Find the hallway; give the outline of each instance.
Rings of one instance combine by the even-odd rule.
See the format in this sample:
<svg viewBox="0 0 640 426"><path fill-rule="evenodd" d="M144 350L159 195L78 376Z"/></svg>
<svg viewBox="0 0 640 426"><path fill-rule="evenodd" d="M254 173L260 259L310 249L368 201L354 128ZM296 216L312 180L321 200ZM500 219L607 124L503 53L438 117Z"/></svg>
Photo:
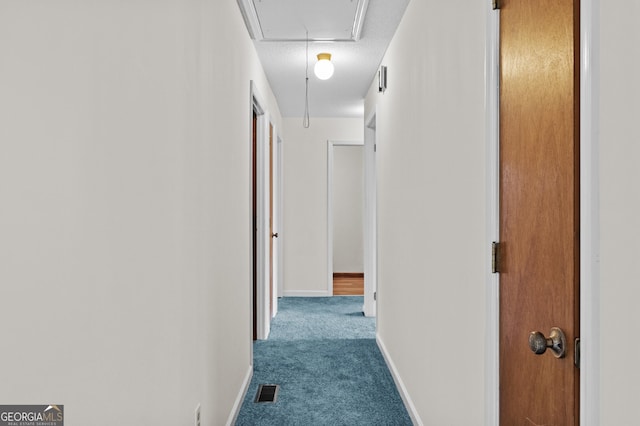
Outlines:
<svg viewBox="0 0 640 426"><path fill-rule="evenodd" d="M355 358L357 345L369 346L367 363L379 365L378 342L415 425L499 425L497 287L491 269L491 247L501 234L493 231L499 202L492 179L496 171L499 102L489 96L499 87L491 83L500 14L489 1L410 1L380 63L388 71L383 90L376 72L360 79L365 87L349 116L321 113L313 104L354 67L354 57L333 50L334 79L320 82L313 75L315 44L307 54L272 60L291 67L290 87L306 88L306 57L309 61L311 127L303 127L305 95L295 96L291 113L277 98L236 1L200 0L158 0L146 2L0 0L0 293L3 330L0 402L64 405L67 425L108 426L115 423L125 426L196 426L233 425L246 394L256 396L251 380L281 384L280 403L251 405L261 421L275 421L279 408L294 414L290 391L302 396L303 416L311 405L326 403L336 413L344 400L333 391L348 384L349 375L330 377L299 362L307 376L286 377L285 358L269 356L277 347L309 352L321 362L324 348L332 344ZM640 375L637 303L640 298L640 125L640 1L580 0L581 104L581 227L580 240L581 310L581 426L637 425ZM319 335L329 321L313 319L302 338L277 340L292 297L330 296L328 221L328 142L366 141L374 133L376 184L376 332L343 340ZM252 94L256 92L264 110L264 135L272 123L282 158L281 217L278 294L285 297L273 325L272 340L252 344L252 169ZM515 60L514 76L526 78L540 69ZM267 260L268 223L262 222L263 259ZM517 338L525 352L528 333L539 327L534 323ZM358 375L362 383L392 383L384 369L384 381ZM347 355L335 359L331 372L341 372ZM267 148L259 152L261 170L268 170ZM361 40L381 33L364 28ZM314 397L323 388L332 395L327 399ZM527 55L544 55L542 50L528 49ZM539 325L545 333L558 324Z"/></svg>
<svg viewBox="0 0 640 426"><path fill-rule="evenodd" d="M285 298L280 300L280 310L273 322L270 338L265 341L255 341L254 346L254 374L236 423L240 425L411 425L410 419L375 341L375 318L364 318L361 312L363 297L334 297L330 298ZM276 403L254 403L259 384L278 384L280 387Z"/></svg>

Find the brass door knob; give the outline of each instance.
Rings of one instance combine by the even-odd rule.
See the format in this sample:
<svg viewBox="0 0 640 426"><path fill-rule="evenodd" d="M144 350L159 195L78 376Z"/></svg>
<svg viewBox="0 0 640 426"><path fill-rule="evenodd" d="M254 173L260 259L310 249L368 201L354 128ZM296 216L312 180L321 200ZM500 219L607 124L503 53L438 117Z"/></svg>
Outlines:
<svg viewBox="0 0 640 426"><path fill-rule="evenodd" d="M545 353L549 348L556 358L563 358L566 354L566 338L564 333L560 328L554 327L551 330L549 338L546 338L540 331L534 331L529 334L529 347L537 356Z"/></svg>

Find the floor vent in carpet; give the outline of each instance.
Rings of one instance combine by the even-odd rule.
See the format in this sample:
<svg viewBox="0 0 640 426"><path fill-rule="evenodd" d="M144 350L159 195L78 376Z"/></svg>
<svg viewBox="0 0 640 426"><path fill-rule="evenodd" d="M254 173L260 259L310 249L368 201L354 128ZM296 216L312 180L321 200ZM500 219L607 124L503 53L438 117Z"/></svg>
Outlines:
<svg viewBox="0 0 640 426"><path fill-rule="evenodd" d="M279 385L265 384L261 384L258 389L256 397L254 403L275 403L277 399L278 389L279 391Z"/></svg>

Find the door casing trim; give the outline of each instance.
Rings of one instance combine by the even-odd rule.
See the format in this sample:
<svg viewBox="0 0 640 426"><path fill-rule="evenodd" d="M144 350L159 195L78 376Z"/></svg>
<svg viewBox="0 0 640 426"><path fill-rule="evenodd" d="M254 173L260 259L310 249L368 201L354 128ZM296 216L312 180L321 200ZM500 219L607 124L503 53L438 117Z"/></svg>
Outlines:
<svg viewBox="0 0 640 426"><path fill-rule="evenodd" d="M581 0L580 7L580 207L580 328L581 350L580 389L580 426L598 426L600 413L599 398L600 387L599 376L599 342L600 323L599 304L599 163L598 159L599 99L599 15L599 0ZM499 425L499 274L491 274L491 241L499 241L499 16L499 10L493 10L490 2L486 2L485 77L486 86L485 103L486 112L487 216L487 236L485 256L486 274L486 329L487 343L485 351L485 425Z"/></svg>
<svg viewBox="0 0 640 426"><path fill-rule="evenodd" d="M267 250L272 250L273 260L271 264L267 262L267 267L268 275L266 278L268 284L273 275L273 292L271 301L273 310L272 315L268 320L270 330L270 322L278 314L278 304L279 298L282 294L282 289L283 285L282 278L282 253L281 246L283 238L281 217L282 211L281 207L282 203L281 196L282 192L281 171L282 166L281 150L282 140L279 133L279 129L276 124L270 121L269 123L272 127L272 165L271 163L272 171L271 176L273 180L273 192L272 228L272 232L277 233L278 237L273 237L267 234ZM266 221L268 226L269 218L269 200L267 198L266 213ZM266 145L267 144L266 156L268 165L269 151L269 141L267 137ZM268 189L269 181L269 170L267 166L266 184ZM267 309L269 306L269 293L267 284ZM267 261L269 255L267 251ZM269 196L267 188L267 196Z"/></svg>
<svg viewBox="0 0 640 426"><path fill-rule="evenodd" d="M600 61L599 44L599 0L581 0L580 59L580 94L581 98L580 111L580 166L581 170L580 183L580 218L581 222L580 245L580 268L581 292L580 301L581 309L580 316L581 360L580 383L580 416L582 426L597 426L600 422L600 362L599 349L600 345L599 278L599 268L600 245L599 236L599 145L598 139L599 129L599 65Z"/></svg>
<svg viewBox="0 0 640 426"><path fill-rule="evenodd" d="M491 4L487 0L486 5L485 73L486 149L486 169L487 205L486 217L487 237L485 253L486 317L485 327L486 331L485 366L485 425L499 425L499 282L499 275L491 272L491 243L499 240L499 80L499 53L500 11L492 9Z"/></svg>

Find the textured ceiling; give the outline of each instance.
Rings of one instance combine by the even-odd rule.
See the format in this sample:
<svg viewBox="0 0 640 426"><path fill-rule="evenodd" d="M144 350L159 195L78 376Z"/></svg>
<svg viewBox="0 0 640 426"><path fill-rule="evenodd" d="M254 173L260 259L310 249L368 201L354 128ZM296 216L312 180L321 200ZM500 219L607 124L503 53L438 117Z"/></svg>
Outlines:
<svg viewBox="0 0 640 426"><path fill-rule="evenodd" d="M311 117L363 117L363 99L376 73L388 45L401 19L409 0L369 0L359 41L311 41L307 58L306 53L306 43L302 41L278 41L254 40L256 50L278 102L282 115L286 117L302 117L304 113L306 58L309 62L309 109ZM308 28L310 38L329 38L338 39L351 38L358 0L251 0L257 13L263 37L279 39L305 39ZM330 52L336 71L331 79L324 81L317 79L313 73L317 53Z"/></svg>

